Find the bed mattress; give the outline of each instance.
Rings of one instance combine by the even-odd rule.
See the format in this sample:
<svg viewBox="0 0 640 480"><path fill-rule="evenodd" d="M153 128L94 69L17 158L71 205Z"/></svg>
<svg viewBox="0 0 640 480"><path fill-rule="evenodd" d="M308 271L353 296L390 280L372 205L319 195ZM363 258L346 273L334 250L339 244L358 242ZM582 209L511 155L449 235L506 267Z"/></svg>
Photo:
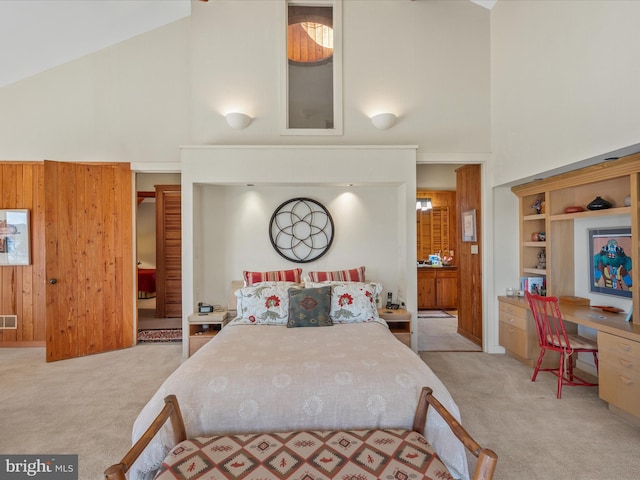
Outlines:
<svg viewBox="0 0 640 480"><path fill-rule="evenodd" d="M181 408L189 438L206 435L316 430L377 429L392 428L411 429L421 387L429 385L440 402L459 420L459 409L442 383L427 365L411 350L393 336L386 325L376 322L310 328L290 328L272 325L229 325L170 375L140 413L133 427L133 442L138 439L161 409L165 395L176 394ZM429 409L425 436L456 478L468 479L468 468L465 450L436 412ZM148 478L148 473L156 470L172 446L171 434L165 429L155 439L131 469L131 479Z"/></svg>

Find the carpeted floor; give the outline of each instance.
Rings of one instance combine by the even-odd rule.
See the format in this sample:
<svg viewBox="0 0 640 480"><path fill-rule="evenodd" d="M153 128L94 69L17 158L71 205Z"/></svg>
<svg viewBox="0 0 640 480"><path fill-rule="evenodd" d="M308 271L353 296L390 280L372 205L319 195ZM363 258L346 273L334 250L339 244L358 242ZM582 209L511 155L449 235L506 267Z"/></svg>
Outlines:
<svg viewBox="0 0 640 480"><path fill-rule="evenodd" d="M168 375L180 365L182 349L180 343L164 344L144 344L122 350L51 363L46 362L44 348L0 348L0 401L4 414L0 415L0 452L4 454L78 454L78 480L98 480L104 477L102 472L111 464L119 461L130 446L132 426L138 413Z"/></svg>
<svg viewBox="0 0 640 480"><path fill-rule="evenodd" d="M459 406L463 425L483 445L495 450L500 455L494 480L594 480L599 479L636 480L640 469L640 431L608 411L606 404L598 398L597 388L566 388L561 400L555 399L555 376L542 372L535 383L530 382L531 369L509 356L482 353L426 352L420 356L441 379ZM0 348L0 404L5 414L0 416L0 452L7 454L67 453L79 455L79 480L99 480L105 468L118 461L130 446L132 425L137 415L164 380L181 362L181 347L175 344L165 345L141 344L134 348L46 364L44 348Z"/></svg>
<svg viewBox="0 0 640 480"><path fill-rule="evenodd" d="M445 318L439 317L421 318L419 315L417 320L418 328L418 351L457 351L461 352L474 351L482 351L482 348L461 335L457 333L457 317L449 315Z"/></svg>
<svg viewBox="0 0 640 480"><path fill-rule="evenodd" d="M640 451L640 429L631 425L609 411L606 402L599 399L597 387L563 387L563 399L556 399L556 377L547 372L541 372L535 382L530 381L532 369L507 355L492 355L480 352L455 353L443 352L426 352L419 354L445 384L460 408L463 425L481 445L497 451L499 458L494 480L597 480L601 479L630 480L640 478L640 456L634 453Z"/></svg>
<svg viewBox="0 0 640 480"><path fill-rule="evenodd" d="M640 430L610 412L606 403L599 399L597 387L566 387L561 400L555 398L555 376L542 372L535 383L531 382L531 369L508 355L492 355L481 352L427 352L419 354L448 388L460 409L462 423L478 442L496 451L499 457L495 480L594 480L599 479L636 480L640 467ZM118 461L130 446L133 422L144 405L167 377L182 361L182 348L175 344L165 345L144 344L128 349L46 364L44 348L0 348L0 402L6 414L0 416L0 452L7 454L66 453L79 455L79 480L99 480L105 468Z"/></svg>

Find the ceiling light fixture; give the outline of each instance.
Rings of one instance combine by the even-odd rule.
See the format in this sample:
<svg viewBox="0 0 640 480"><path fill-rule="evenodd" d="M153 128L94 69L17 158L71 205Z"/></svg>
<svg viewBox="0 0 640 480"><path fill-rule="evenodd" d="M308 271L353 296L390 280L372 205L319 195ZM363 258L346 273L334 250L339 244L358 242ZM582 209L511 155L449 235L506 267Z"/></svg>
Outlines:
<svg viewBox="0 0 640 480"><path fill-rule="evenodd" d="M230 112L225 117L227 122L230 127L236 129L243 129L247 127L251 123L252 119L250 116L243 113L237 112Z"/></svg>
<svg viewBox="0 0 640 480"><path fill-rule="evenodd" d="M429 210L433 208L431 199L430 198L422 199L418 198L416 201L416 210L426 211Z"/></svg>
<svg viewBox="0 0 640 480"><path fill-rule="evenodd" d="M377 129L381 130L385 130L393 126L397 120L397 116L392 113L383 113L372 116L370 119L372 123Z"/></svg>

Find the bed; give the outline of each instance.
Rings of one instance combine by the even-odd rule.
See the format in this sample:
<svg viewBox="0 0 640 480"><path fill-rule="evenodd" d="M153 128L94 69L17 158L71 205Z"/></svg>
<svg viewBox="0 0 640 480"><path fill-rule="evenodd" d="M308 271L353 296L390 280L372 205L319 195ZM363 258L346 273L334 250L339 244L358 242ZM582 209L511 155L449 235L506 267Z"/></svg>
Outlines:
<svg viewBox="0 0 640 480"><path fill-rule="evenodd" d="M217 335L170 375L140 413L133 427L133 442L138 439L163 407L165 396L175 394L180 404L187 432L193 437L212 433L227 434L311 430L330 430L370 428L411 428L421 388L428 385L447 409L459 420L459 410L446 388L426 364L412 351L392 335L384 321L375 315L362 321L335 322L330 326L314 328L295 328L279 323L259 323L238 296L238 316ZM469 474L464 446L453 435L442 418L433 409L428 415L425 436L456 478L469 479ZM131 469L131 479L146 478L157 469L174 442L170 430L161 431ZM274 299L273 290L264 289L261 299ZM267 315L261 320L274 321L274 315ZM333 300L340 296L332 290ZM272 301L270 313L275 309Z"/></svg>
<svg viewBox="0 0 640 480"><path fill-rule="evenodd" d="M156 269L146 269L138 268L138 293L139 298L147 298L151 296L155 295L156 289Z"/></svg>

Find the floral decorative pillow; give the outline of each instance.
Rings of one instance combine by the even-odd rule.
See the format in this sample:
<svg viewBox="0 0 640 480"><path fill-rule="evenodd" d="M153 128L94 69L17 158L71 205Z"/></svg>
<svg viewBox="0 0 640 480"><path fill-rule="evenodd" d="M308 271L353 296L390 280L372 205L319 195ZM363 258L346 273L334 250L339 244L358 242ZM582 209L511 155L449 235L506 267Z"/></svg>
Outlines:
<svg viewBox="0 0 640 480"><path fill-rule="evenodd" d="M330 317L334 324L354 323L378 321L379 318L376 305L376 297L382 292L382 286L380 283L368 282L330 282L326 283L311 283L306 286L313 287L331 284L331 306Z"/></svg>
<svg viewBox="0 0 640 480"><path fill-rule="evenodd" d="M248 324L281 325L286 325L288 320L289 306L289 288L297 288L291 283L284 282L274 283L266 282L239 289L234 293L237 298L237 316L233 323Z"/></svg>

